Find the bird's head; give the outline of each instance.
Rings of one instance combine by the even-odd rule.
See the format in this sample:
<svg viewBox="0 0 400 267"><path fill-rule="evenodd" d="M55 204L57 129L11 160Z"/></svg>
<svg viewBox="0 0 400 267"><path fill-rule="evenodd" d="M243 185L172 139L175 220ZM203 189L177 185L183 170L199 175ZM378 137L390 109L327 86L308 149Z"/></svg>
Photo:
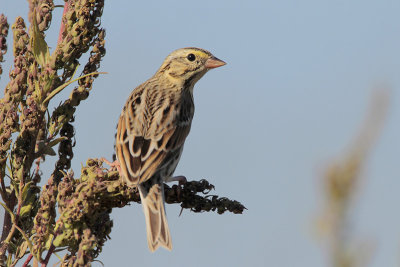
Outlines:
<svg viewBox="0 0 400 267"><path fill-rule="evenodd" d="M209 52L205 50L198 48L191 47L187 48L184 48L173 51L170 55L168 55L164 62L158 71L159 74L165 75L169 79L175 82L183 84L190 87L194 85L208 70L222 66L226 64L225 62L215 57Z"/></svg>

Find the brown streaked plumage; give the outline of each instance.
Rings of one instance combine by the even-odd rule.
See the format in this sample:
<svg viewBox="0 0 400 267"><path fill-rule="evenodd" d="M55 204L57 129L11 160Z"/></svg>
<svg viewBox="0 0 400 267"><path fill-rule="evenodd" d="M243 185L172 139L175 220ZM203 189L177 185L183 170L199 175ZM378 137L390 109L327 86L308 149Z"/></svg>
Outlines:
<svg viewBox="0 0 400 267"><path fill-rule="evenodd" d="M116 155L120 165L121 174L129 186L138 186L146 221L148 245L150 250L155 251L160 245L169 250L173 249L166 217L164 203L164 193L163 182L170 180L181 156L185 139L189 133L194 112L193 91L194 84L210 69L226 65L223 61L216 58L209 52L205 50L191 47L176 50L168 56L154 76L136 88L129 97L120 116L117 128L116 143Z"/></svg>

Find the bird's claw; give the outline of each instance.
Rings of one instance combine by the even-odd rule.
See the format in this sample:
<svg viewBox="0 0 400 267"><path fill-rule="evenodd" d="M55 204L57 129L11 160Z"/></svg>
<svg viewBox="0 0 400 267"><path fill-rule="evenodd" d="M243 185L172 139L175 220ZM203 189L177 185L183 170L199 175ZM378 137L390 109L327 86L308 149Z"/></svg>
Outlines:
<svg viewBox="0 0 400 267"><path fill-rule="evenodd" d="M178 181L179 185L183 185L187 183L187 181L186 177L181 175L182 176L177 176L168 178L166 181L167 182L171 182Z"/></svg>

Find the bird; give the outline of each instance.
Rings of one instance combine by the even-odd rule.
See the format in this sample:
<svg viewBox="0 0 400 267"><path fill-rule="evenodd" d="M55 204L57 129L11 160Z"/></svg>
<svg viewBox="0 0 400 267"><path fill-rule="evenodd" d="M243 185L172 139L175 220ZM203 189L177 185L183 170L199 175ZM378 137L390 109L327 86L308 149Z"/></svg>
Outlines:
<svg viewBox="0 0 400 267"><path fill-rule="evenodd" d="M186 181L184 176L173 176L183 150L185 140L189 133L195 109L194 105L193 92L194 85L208 70L220 67L226 64L208 51L200 48L192 47L177 49L167 56L161 66L152 77L134 89L126 101L118 121L115 146L116 157L121 179L124 179L128 186L138 188L145 217L148 246L151 252L156 251L160 246L172 251L172 241L165 211L164 188L164 182L179 181Z"/></svg>

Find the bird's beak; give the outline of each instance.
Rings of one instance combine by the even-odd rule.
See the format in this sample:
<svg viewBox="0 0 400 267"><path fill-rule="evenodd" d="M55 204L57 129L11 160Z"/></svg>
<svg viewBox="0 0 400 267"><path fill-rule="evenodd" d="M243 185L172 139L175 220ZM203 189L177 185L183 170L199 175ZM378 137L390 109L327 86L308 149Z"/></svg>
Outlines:
<svg viewBox="0 0 400 267"><path fill-rule="evenodd" d="M206 60L205 65L206 68L211 69L223 66L224 65L226 65L227 64L223 61L213 56L211 57L210 58Z"/></svg>

